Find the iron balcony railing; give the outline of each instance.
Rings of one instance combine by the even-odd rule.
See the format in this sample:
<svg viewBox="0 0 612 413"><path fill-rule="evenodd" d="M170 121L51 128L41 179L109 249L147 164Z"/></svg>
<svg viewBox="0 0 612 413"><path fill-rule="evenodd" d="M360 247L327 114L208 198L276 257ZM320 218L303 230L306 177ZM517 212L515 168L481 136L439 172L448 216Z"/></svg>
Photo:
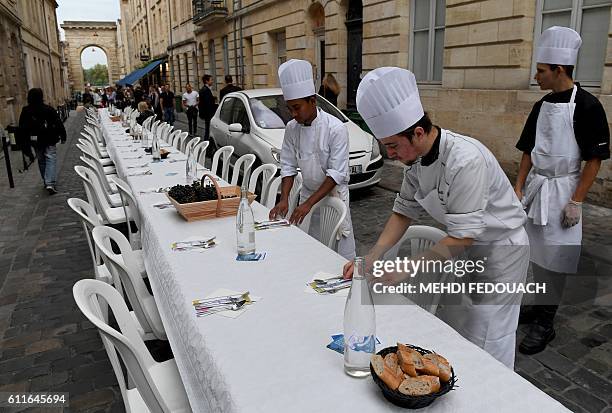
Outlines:
<svg viewBox="0 0 612 413"><path fill-rule="evenodd" d="M225 0L193 0L193 20L194 24L200 25L212 22L213 21L227 17L228 13Z"/></svg>

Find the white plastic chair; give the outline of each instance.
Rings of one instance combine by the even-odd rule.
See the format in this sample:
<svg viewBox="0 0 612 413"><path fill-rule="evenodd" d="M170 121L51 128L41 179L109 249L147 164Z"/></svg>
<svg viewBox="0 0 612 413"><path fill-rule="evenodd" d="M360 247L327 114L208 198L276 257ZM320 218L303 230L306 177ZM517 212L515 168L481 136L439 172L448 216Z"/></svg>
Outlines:
<svg viewBox="0 0 612 413"><path fill-rule="evenodd" d="M142 126L146 131L150 131L151 125L155 118L154 116L151 116L144 120Z"/></svg>
<svg viewBox="0 0 612 413"><path fill-rule="evenodd" d="M121 293L125 292L133 309L133 313L141 328L140 335L144 340L153 339L168 340L154 298L148 291L138 268L138 258L132 249L128 241L122 233L113 228L105 226L96 226L92 232L94 243L99 250L103 261L112 275L115 288ZM111 240L115 243L119 250L117 255L113 250Z"/></svg>
<svg viewBox="0 0 612 413"><path fill-rule="evenodd" d="M228 180L230 161L232 155L234 151L234 147L230 145L218 149L214 154L212 160L211 172L216 175L220 177L227 182ZM217 172L220 157L222 157L222 170L220 176Z"/></svg>
<svg viewBox="0 0 612 413"><path fill-rule="evenodd" d="M112 207L105 198L104 191L96 174L90 169L84 166L76 165L74 168L76 172L82 180L86 191L89 203L93 205L96 211L102 218L103 224L119 224L126 221L126 216L123 207Z"/></svg>
<svg viewBox="0 0 612 413"><path fill-rule="evenodd" d="M392 247L391 247L383 257L384 260L394 260L398 255L402 246L409 241L410 253L410 257L415 257L434 246L434 245L447 236L447 233L437 228L433 227L417 225L413 225L408 228L400 240ZM421 303L417 302L417 304L432 314L436 313L441 298L441 294L435 294L430 302L426 303ZM445 282L449 274L442 273L439 280L434 280L428 277L428 282ZM411 297L412 300L418 299L415 295Z"/></svg>
<svg viewBox="0 0 612 413"><path fill-rule="evenodd" d="M194 157L196 160L196 162L202 166L205 166L205 161L207 149L209 145L209 141L200 141L194 148Z"/></svg>
<svg viewBox="0 0 612 413"><path fill-rule="evenodd" d="M289 200L288 217L290 217L293 212L298 205L300 198L300 194L303 183L303 179L300 171L295 176L293 185L289 195Z"/></svg>
<svg viewBox="0 0 612 413"><path fill-rule="evenodd" d="M136 232L132 232L132 226L128 224L128 236L131 247L135 250L138 250L142 248L141 243L141 236L140 232L141 224L141 219L138 207L138 204L128 184L124 181L118 178L113 178L119 190L119 194L122 202L127 219L134 222L136 226Z"/></svg>
<svg viewBox="0 0 612 413"><path fill-rule="evenodd" d="M99 332L120 388L126 412L131 413L188 413L192 411L174 359L158 363L154 360L138 333L137 326L132 319L125 302L117 291L107 284L96 280L85 279L77 282L73 288L73 296L78 307L85 317L96 326ZM105 320L104 314L109 308L117 321L119 331L109 325ZM125 379L126 375L136 387L129 388ZM123 371L122 362L128 373Z"/></svg>
<svg viewBox="0 0 612 413"><path fill-rule="evenodd" d="M151 131L154 134L156 134L158 128L161 123L161 121L159 120L155 120L151 125L150 133Z"/></svg>
<svg viewBox="0 0 612 413"><path fill-rule="evenodd" d="M84 125L83 129L85 130L80 133L86 133L95 139L95 143L99 146L104 156L108 158L108 154L106 151L106 143L102 132L98 125Z"/></svg>
<svg viewBox="0 0 612 413"><path fill-rule="evenodd" d="M76 144L77 148L81 150L85 156L89 158L93 161L95 161L100 164L102 168L102 172L105 174L116 174L116 170L115 166L106 162L97 155L92 147L92 144L88 141L84 139L80 138Z"/></svg>
<svg viewBox="0 0 612 413"><path fill-rule="evenodd" d="M251 174L249 179L248 190L252 193L256 193L258 183L261 177L261 182L259 194L259 200L262 202L267 199L267 195L268 189L274 178L278 168L275 164L263 164L254 169Z"/></svg>
<svg viewBox="0 0 612 413"><path fill-rule="evenodd" d="M106 183L103 184L106 190L107 190L111 193L117 193L117 188L112 179L117 174L112 172L104 167L100 161L91 151L85 144L80 142L76 145L82 152L84 157L92 161L99 176L104 177L106 182L108 182L108 186Z"/></svg>
<svg viewBox="0 0 612 413"><path fill-rule="evenodd" d="M184 132L180 131L182 132L175 138L173 146L178 150L182 152L183 147L184 149L186 139L188 138L188 132Z"/></svg>
<svg viewBox="0 0 612 413"><path fill-rule="evenodd" d="M178 136L183 132L179 129L175 129L169 135L167 143L171 145L176 148L175 144L177 140Z"/></svg>
<svg viewBox="0 0 612 413"><path fill-rule="evenodd" d="M188 154L200 141L201 140L200 137L193 137L192 139L185 143L184 148L182 151L184 154Z"/></svg>
<svg viewBox="0 0 612 413"><path fill-rule="evenodd" d="M66 201L70 207L79 217L82 223L91 256L95 274L95 278L109 284L112 284L112 276L101 259L99 252L95 246L91 234L94 227L104 224L92 206L84 200L77 198L71 198Z"/></svg>
<svg viewBox="0 0 612 413"><path fill-rule="evenodd" d="M277 176L279 177L274 178L270 184L265 199L263 197L261 202L266 208L271 209L276 205L276 200L282 181L282 176Z"/></svg>
<svg viewBox="0 0 612 413"><path fill-rule="evenodd" d="M83 139L90 143L91 148L98 158L102 159L108 165L112 165L113 163L109 156L107 151L101 147L99 143L96 138L86 131L83 131L80 133Z"/></svg>
<svg viewBox="0 0 612 413"><path fill-rule="evenodd" d="M233 185L237 185L241 174L242 176L242 183L247 182L250 176L250 172L253 164L255 163L256 157L254 154L246 154L238 158L234 164L230 184Z"/></svg>
<svg viewBox="0 0 612 413"><path fill-rule="evenodd" d="M113 193L109 192L107 188L104 185L104 181L106 180L106 176L101 176L98 170L95 165L95 162L81 155L80 160L96 174L99 180L103 184L104 189L103 193L106 199L110 206L115 207L119 207L123 206L123 202L119 193Z"/></svg>
<svg viewBox="0 0 612 413"><path fill-rule="evenodd" d="M312 216L315 212L319 211L320 226L319 241L331 249L337 252L338 237L342 222L346 219L347 209L345 204L339 197L326 196L313 207L309 213L304 219L300 227L303 231L308 232L312 222Z"/></svg>

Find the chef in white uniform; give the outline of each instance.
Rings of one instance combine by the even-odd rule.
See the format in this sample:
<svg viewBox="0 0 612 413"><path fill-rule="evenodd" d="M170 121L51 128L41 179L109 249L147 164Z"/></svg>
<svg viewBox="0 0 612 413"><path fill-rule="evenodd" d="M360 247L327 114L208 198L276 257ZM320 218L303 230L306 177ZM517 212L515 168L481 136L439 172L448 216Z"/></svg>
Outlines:
<svg viewBox="0 0 612 413"><path fill-rule="evenodd" d="M398 242L411 224L422 213L427 213L446 228L447 236L427 252L425 256L449 259L460 251L469 255L477 249L486 250L487 268L480 281L518 283L525 282L528 265L528 238L523 226L527 217L507 178L492 153L479 141L433 125L423 109L414 75L404 68L382 67L369 72L360 83L357 93L357 109L376 137L385 145L389 156L406 164L401 190L396 199L392 214L376 244L368 255L367 262L379 261L389 249ZM468 300L460 305L444 306L436 314L468 339L512 369L514 363L515 337L518 320L521 296L505 294L484 299L488 305L480 305L481 298L463 297ZM344 271L345 278L352 276L352 264L346 264Z"/></svg>
<svg viewBox="0 0 612 413"><path fill-rule="evenodd" d="M280 202L270 211L270 220L288 214L288 198L299 167L303 180L300 196L300 203L288 218L291 223L300 224L318 202L327 196L338 196L347 206L347 214L338 236L338 253L351 261L355 256L355 244L349 208L349 149L348 132L345 125L340 120L317 107L312 67L310 63L303 60L291 59L280 66L278 70L280 82L284 98L293 117L286 125L282 149L280 156L282 182ZM319 235L319 216L317 211L310 221L309 233L317 239Z"/></svg>
<svg viewBox="0 0 612 413"><path fill-rule="evenodd" d="M603 106L594 96L580 87L572 78L582 40L579 34L570 28L553 26L542 33L536 53L537 69L535 78L542 90L553 90L534 105L517 146L523 153L515 186L515 190L528 214L527 230L531 247L531 257L535 281L548 283L549 294L536 300L536 306L524 309L521 315L521 322L531 323L527 334L518 350L526 354L534 354L542 351L555 335L553 320L565 286L566 274L576 273L580 256L582 238L581 205L598 173L602 160L609 158L609 127ZM586 160L584 168L580 165Z"/></svg>

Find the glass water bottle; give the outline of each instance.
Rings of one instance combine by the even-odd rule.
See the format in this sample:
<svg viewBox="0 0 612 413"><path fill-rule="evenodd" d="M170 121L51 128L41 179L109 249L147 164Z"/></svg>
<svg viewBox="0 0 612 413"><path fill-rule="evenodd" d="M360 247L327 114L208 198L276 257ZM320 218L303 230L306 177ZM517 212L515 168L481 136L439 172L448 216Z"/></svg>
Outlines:
<svg viewBox="0 0 612 413"><path fill-rule="evenodd" d="M371 356L375 354L375 342L376 338L375 325L375 311L371 292L365 274L365 259L357 256L354 260L354 266L352 284L346 301L344 313L344 369L347 374L354 377L367 377L370 373L369 367Z"/></svg>
<svg viewBox="0 0 612 413"><path fill-rule="evenodd" d="M256 248L255 245L255 224L254 215L248 200L248 192L246 186L241 187L241 197L236 222L237 251L239 255L246 255L254 253Z"/></svg>

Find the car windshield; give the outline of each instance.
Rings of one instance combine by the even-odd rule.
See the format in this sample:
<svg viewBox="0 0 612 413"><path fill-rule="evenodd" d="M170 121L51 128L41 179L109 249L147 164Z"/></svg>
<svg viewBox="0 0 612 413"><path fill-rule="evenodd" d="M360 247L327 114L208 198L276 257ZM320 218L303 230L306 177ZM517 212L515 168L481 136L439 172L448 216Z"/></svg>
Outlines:
<svg viewBox="0 0 612 413"><path fill-rule="evenodd" d="M271 95L252 98L249 99L251 109L255 122L260 128L269 129L284 129L286 124L292 119L289 109L282 95ZM317 106L321 109L344 122L348 121L338 109L317 95Z"/></svg>

